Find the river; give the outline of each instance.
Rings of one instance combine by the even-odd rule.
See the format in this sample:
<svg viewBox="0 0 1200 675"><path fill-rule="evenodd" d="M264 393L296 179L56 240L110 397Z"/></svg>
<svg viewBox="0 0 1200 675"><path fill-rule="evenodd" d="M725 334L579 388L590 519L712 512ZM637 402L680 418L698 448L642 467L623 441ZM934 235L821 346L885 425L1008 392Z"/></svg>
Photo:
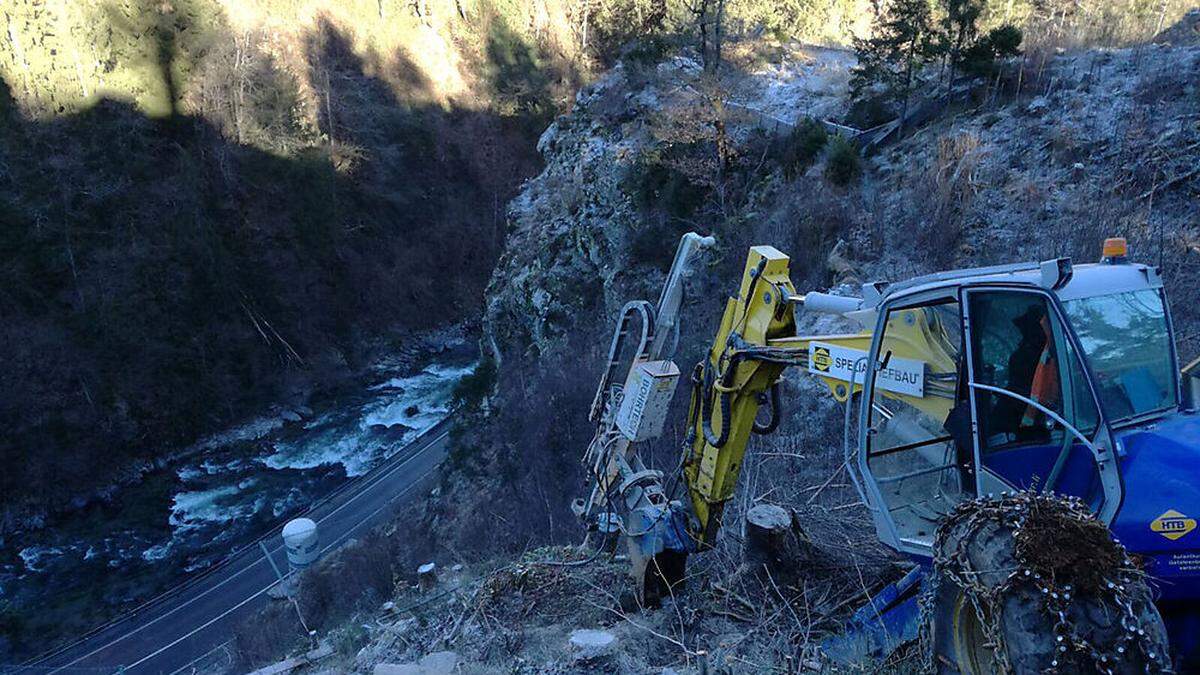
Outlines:
<svg viewBox="0 0 1200 675"><path fill-rule="evenodd" d="M261 534L356 476L363 475L448 415L455 385L474 368L475 353L463 342L453 344L415 369L381 361L367 371L359 386L345 388L310 407L283 408L207 438L182 455L186 457L121 492L112 503L89 508L37 532L8 538L0 555L0 640L6 631L20 653L47 648L53 636L80 632L208 567L249 544Z"/></svg>

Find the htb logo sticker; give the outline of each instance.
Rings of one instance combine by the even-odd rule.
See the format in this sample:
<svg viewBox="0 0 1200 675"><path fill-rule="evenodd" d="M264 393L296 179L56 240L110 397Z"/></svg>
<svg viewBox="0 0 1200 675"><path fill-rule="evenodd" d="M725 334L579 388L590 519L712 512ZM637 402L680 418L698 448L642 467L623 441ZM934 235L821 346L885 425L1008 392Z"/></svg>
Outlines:
<svg viewBox="0 0 1200 675"><path fill-rule="evenodd" d="M828 372L832 363L832 359L828 348L824 347L814 347L812 351L812 365L817 371Z"/></svg>
<svg viewBox="0 0 1200 675"><path fill-rule="evenodd" d="M1177 540L1189 533L1196 528L1196 520L1188 517L1181 513L1172 509L1167 511L1150 523L1151 530L1160 534L1170 540Z"/></svg>

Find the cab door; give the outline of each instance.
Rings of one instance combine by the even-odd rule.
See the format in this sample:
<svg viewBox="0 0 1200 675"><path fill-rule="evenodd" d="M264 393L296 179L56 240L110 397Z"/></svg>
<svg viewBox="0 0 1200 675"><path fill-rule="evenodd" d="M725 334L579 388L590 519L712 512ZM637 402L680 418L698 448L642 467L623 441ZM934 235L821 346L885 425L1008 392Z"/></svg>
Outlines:
<svg viewBox="0 0 1200 675"><path fill-rule="evenodd" d="M1120 488L1107 432L1078 347L1051 296L1037 289L984 288L965 291L965 315L968 337L970 392L974 420L978 490L982 495L1016 489L1063 494L1080 498L1097 513L1111 518L1120 501Z"/></svg>
<svg viewBox="0 0 1200 675"><path fill-rule="evenodd" d="M926 552L931 546L938 524L958 503L974 495L974 477L970 470L972 454L969 405L966 396L960 302L952 289L882 307L871 359L863 357L861 370L865 372L863 422L860 438L860 460L877 529L885 542L905 552Z"/></svg>

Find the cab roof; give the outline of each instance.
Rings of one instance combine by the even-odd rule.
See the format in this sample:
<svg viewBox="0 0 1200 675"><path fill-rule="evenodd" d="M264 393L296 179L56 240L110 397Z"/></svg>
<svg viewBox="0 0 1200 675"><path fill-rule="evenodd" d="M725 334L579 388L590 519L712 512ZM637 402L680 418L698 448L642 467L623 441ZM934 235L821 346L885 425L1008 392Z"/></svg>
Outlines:
<svg viewBox="0 0 1200 675"><path fill-rule="evenodd" d="M1064 261L1071 273L1069 280L1058 288L1053 288L1055 275L1047 276L1043 269L1059 261L1048 261L1048 263L1022 263L998 266L973 268L931 274L885 285L882 289L879 301L898 299L940 289L949 289L992 284L1025 286L1049 290L1065 301L1086 297L1162 287L1161 279L1157 269L1140 263L1120 262L1113 263L1105 262L1074 265Z"/></svg>

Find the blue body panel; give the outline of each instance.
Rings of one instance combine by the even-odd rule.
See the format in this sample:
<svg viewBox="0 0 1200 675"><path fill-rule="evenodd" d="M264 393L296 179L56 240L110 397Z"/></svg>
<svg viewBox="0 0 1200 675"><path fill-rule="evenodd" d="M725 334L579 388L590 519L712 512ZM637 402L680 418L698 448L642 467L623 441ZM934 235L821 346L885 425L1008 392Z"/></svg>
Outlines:
<svg viewBox="0 0 1200 675"><path fill-rule="evenodd" d="M1200 528L1173 539L1152 529L1152 524L1170 510L1184 515L1184 521L1200 517L1200 415L1193 413L1176 413L1148 425L1118 432L1117 436L1125 456L1120 465L1125 494L1123 503L1112 524L1113 533L1128 549L1146 557L1150 573L1154 577L1165 600L1200 600Z"/></svg>
<svg viewBox="0 0 1200 675"><path fill-rule="evenodd" d="M1200 662L1200 528L1195 527L1200 511L1200 415L1190 411L1175 413L1148 424L1118 432L1117 437L1124 455L1120 465L1125 499L1111 526L1115 536L1130 550L1144 557L1155 588L1161 598L1159 605L1170 634L1172 652L1194 665ZM1153 529L1155 523L1170 510L1183 515L1172 519L1186 530L1189 520L1192 529L1173 539Z"/></svg>
<svg viewBox="0 0 1200 675"><path fill-rule="evenodd" d="M921 583L929 572L929 561L925 560L899 580L885 587L877 593L851 617L841 634L826 641L822 646L825 654L838 663L850 665L861 664L868 660L883 658L903 643L917 638L920 627L920 609L919 604Z"/></svg>

